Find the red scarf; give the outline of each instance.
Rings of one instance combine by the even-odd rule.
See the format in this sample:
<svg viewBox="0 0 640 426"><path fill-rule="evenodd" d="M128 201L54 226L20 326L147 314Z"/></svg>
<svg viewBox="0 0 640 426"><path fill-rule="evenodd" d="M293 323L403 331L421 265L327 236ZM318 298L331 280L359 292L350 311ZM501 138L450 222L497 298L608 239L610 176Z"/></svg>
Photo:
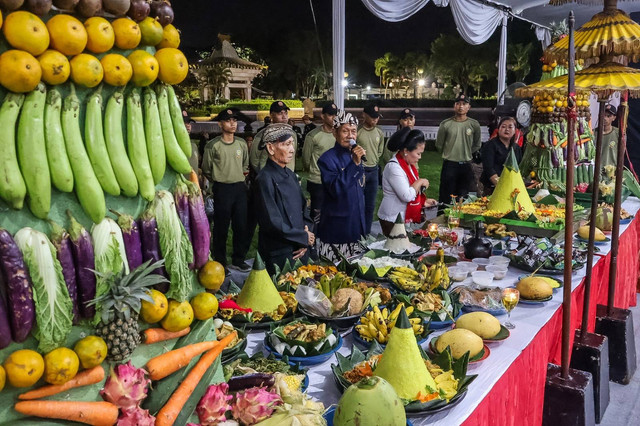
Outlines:
<svg viewBox="0 0 640 426"><path fill-rule="evenodd" d="M422 208L426 200L426 195L419 191L415 199L407 204L405 215L405 223L411 222L416 223L420 223L422 222L421 218ZM413 165L409 165L399 151L395 157L407 176L410 185L420 178L419 177L417 168Z"/></svg>

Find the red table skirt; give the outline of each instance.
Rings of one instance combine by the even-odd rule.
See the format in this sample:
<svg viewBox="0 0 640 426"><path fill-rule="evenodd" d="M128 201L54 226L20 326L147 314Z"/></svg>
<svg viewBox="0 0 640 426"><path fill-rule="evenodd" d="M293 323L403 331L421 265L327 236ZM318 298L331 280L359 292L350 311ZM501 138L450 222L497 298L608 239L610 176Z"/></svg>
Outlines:
<svg viewBox="0 0 640 426"><path fill-rule="evenodd" d="M548 363L560 364L561 352L562 309L558 309L547 324L542 328L464 423L470 426L500 425L539 426L542 422L545 381ZM616 287L615 306L625 309L636 305L636 291L639 273L640 231L640 220L636 217L620 238ZM595 304L607 304L609 266L611 258L610 254L600 260L593 268L592 279L592 292L590 302L589 331L593 331L595 324ZM581 320L584 296L584 280L572 293L571 319L572 329L579 329Z"/></svg>

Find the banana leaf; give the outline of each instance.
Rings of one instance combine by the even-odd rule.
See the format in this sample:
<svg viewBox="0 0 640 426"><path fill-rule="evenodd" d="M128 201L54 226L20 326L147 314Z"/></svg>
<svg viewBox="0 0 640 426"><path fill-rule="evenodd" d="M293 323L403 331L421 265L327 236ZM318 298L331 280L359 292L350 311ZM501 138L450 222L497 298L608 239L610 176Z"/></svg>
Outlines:
<svg viewBox="0 0 640 426"><path fill-rule="evenodd" d="M298 356L312 356L324 353L331 349L332 345L329 340L329 336L333 335L333 331L330 327L326 327L325 336L318 340L312 342L308 342L287 337L284 333L284 325L276 327L272 326L271 334L276 337L281 342L289 346L289 348L284 351L283 355ZM303 320L301 321L297 321L287 324L287 326L294 324L301 324L303 325L318 324ZM295 346L303 348L305 353L296 349L294 353L290 349L295 348ZM273 338L270 334L269 338L273 348L275 349L275 345L273 342ZM317 347L321 344L322 344L318 350Z"/></svg>
<svg viewBox="0 0 640 426"><path fill-rule="evenodd" d="M448 313L455 319L462 309L462 304L460 304L458 294L451 294L447 291L441 288L437 288L431 292L438 295L443 299L443 309L436 311L423 311L416 308L413 313L413 315L424 318L427 321L445 321L449 319L449 315L446 315L445 311L449 306L452 310ZM413 294L409 295L397 293L394 298L399 302L403 303L407 306L415 306L412 302ZM444 318L440 318L442 314L444 314Z"/></svg>
<svg viewBox="0 0 640 426"><path fill-rule="evenodd" d="M364 270L360 267L356 261L351 262L345 258L342 254L340 254L341 260L337 267L339 271L344 271L350 274L354 274L363 279L372 281L381 280L385 277L391 268L385 268L385 270L377 270L372 266ZM369 250L360 257L366 257L371 259L375 259L389 255L387 251L383 250Z"/></svg>

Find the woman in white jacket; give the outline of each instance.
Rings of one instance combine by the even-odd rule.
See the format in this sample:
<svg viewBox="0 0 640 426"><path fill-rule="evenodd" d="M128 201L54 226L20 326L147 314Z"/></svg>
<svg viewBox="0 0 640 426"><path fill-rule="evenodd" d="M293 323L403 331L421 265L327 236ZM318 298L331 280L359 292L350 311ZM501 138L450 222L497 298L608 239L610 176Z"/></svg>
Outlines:
<svg viewBox="0 0 640 426"><path fill-rule="evenodd" d="M378 211L378 216L383 234L388 236L399 213L405 222L422 223L422 210L424 206L436 205L436 201L432 199L427 199L424 191L429 185L429 181L418 176L418 164L424 151L426 142L424 134L419 130L406 127L393 134L388 143L389 149L397 152L387 164L384 170L382 180L383 198Z"/></svg>

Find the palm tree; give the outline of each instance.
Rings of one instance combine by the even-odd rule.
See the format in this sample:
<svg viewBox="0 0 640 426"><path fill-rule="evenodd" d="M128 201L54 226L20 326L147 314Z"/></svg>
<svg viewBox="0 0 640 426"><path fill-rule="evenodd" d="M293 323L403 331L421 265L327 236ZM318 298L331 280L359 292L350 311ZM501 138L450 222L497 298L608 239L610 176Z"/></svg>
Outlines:
<svg viewBox="0 0 640 426"><path fill-rule="evenodd" d="M204 90L209 88L213 93L213 97L216 101L221 97L223 88L224 89L229 82L231 75L231 71L222 63L217 63L199 67L195 73L202 87L203 93L202 97L206 102L206 98L204 95Z"/></svg>
<svg viewBox="0 0 640 426"><path fill-rule="evenodd" d="M530 72L531 67L530 64L530 56L533 49L533 43L529 43L527 44L517 44L509 45L507 55L507 60L509 69L514 72L516 81L522 81L527 77Z"/></svg>
<svg viewBox="0 0 640 426"><path fill-rule="evenodd" d="M385 91L384 96L386 98L389 85L394 78L397 78L398 74L398 67L400 60L396 56L389 52L387 52L383 57L376 59L374 63L376 76L379 76L380 80L380 85L385 87Z"/></svg>

